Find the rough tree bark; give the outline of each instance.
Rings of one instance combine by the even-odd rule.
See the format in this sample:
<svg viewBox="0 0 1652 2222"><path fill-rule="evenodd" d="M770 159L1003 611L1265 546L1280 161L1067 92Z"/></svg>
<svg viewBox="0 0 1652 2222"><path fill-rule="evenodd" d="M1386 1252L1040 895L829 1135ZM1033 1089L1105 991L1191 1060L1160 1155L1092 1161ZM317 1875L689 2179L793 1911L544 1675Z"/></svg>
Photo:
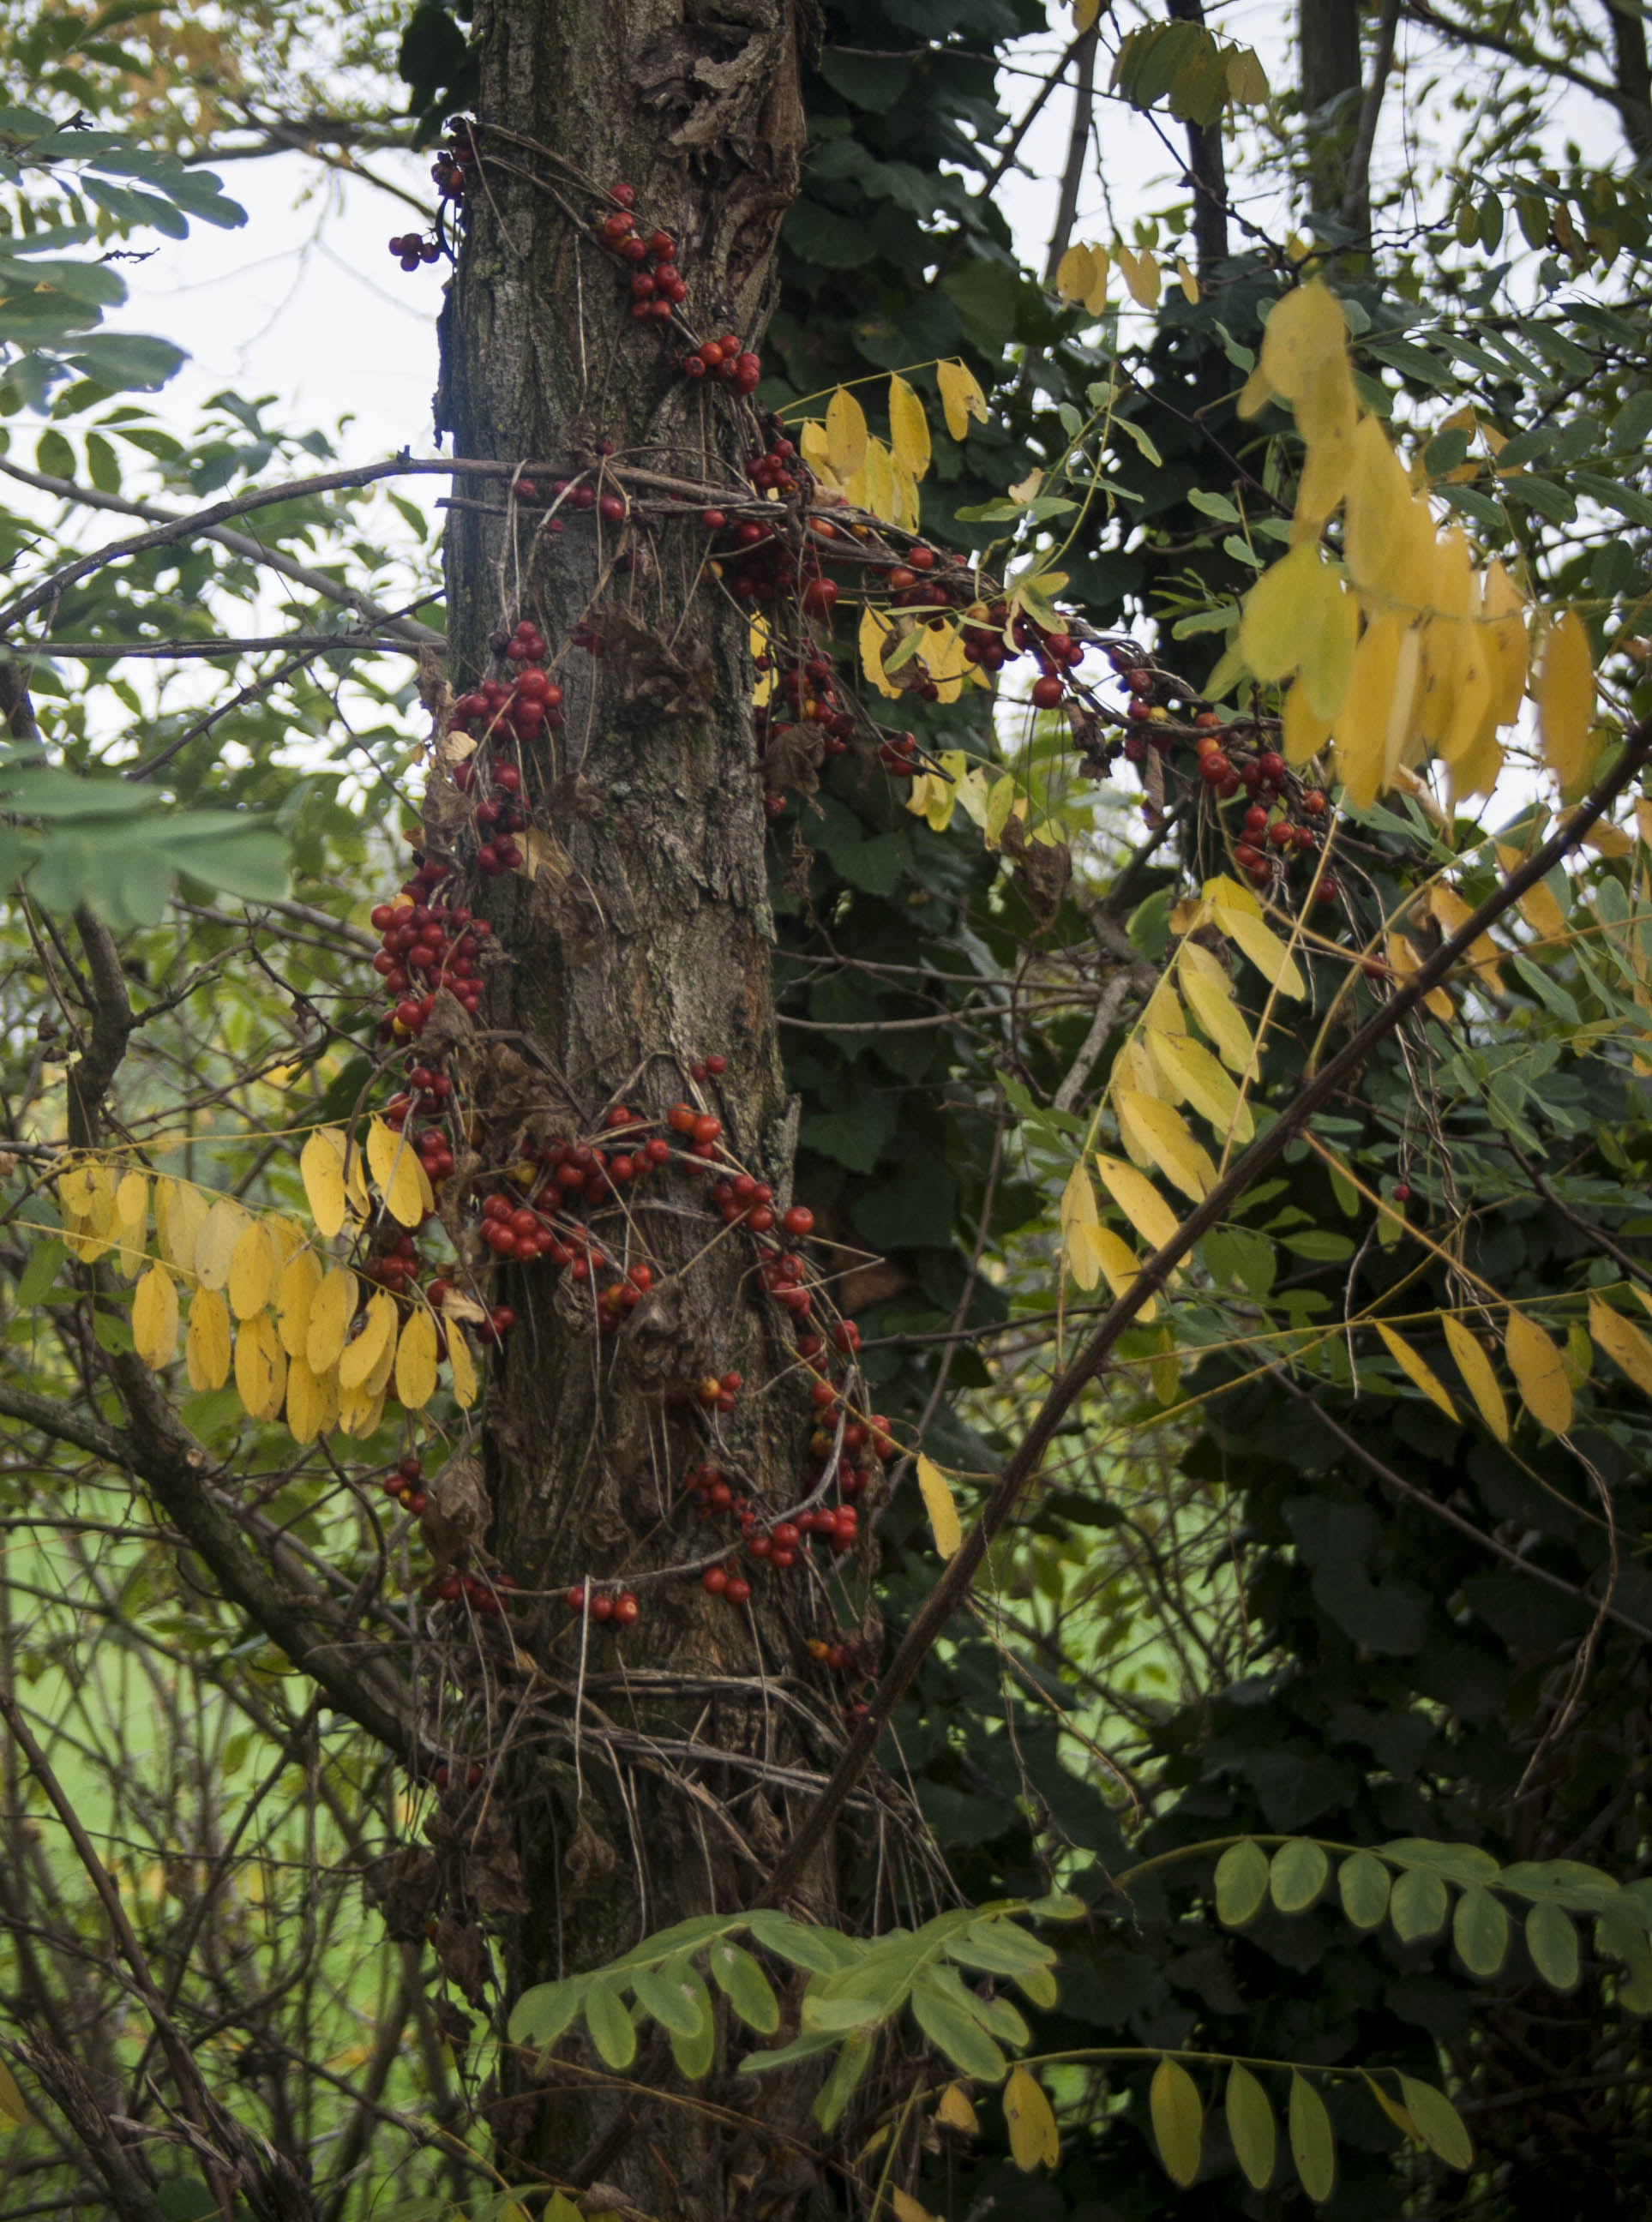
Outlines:
<svg viewBox="0 0 1652 2222"><path fill-rule="evenodd" d="M681 1516L685 1466L718 1453L700 1421L671 1414L664 1393L707 1372L740 1371L746 1385L719 1432L726 1464L757 1501L795 1503L810 1420L790 1331L757 1283L744 1238L713 1242L703 1183L673 1171L608 1225L613 1250L653 1260L656 1284L617 1337L594 1334L588 1306L521 1268L506 1293L519 1319L494 1376L481 1447L498 1561L548 1601L531 1635L552 1647L556 1722L547 1734L527 1708L501 1779L523 1883L503 1949L506 1993L600 1962L676 1918L752 1899L786 1836L794 1798L778 1769L828 1764L832 1696L805 1648L820 1609L801 1569L777 1604L760 1588L745 1612L703 1594L697 1579L637 1580L707 1544ZM566 727L522 753L548 859L537 876L491 882L498 956L481 1020L495 1034L476 1069L485 1131L496 1154L521 1127L587 1137L616 1100L656 1114L688 1094L691 1062L718 1051L728 1070L700 1092L737 1161L786 1194L791 1145L773 1017L762 797L751 719L747 618L705 574L699 521L650 534L591 512L551 537L478 482L452 513L447 547L451 685L461 689L495 668L488 636L531 618L556 655L581 624L599 634L601 653L561 655ZM593 238L588 181L634 185L640 224L675 236L694 330L757 344L772 302L774 247L801 164L800 20L790 0L481 0L476 136L486 161L443 322L440 419L461 455L600 471L604 457L733 486L752 450L757 414L676 369L681 339L629 318L628 273ZM646 2212L708 2221L739 2207L731 2181L762 2179L763 2206L785 2212L809 2190L765 2150L665 2106L633 2115L576 2080L537 2102L520 2070L496 2118L507 2146L560 2178L614 2182ZM586 1575L634 1579L643 1616L626 1636L593 1630L576 1679L563 1590ZM832 1905L831 1859L816 1861L800 1898L819 1912ZM688 1743L732 1754L721 1767L679 1755Z"/></svg>

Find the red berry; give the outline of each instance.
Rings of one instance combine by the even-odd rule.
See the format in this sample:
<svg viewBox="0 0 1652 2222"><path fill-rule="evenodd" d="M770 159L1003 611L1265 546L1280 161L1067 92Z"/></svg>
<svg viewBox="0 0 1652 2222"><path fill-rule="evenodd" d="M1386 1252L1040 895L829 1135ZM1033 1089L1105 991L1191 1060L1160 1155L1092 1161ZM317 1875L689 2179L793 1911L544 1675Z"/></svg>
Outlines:
<svg viewBox="0 0 1652 2222"><path fill-rule="evenodd" d="M728 1579L725 1586L724 1594L728 1602L737 1606L744 1604L750 1598L751 1592L751 1584L742 1576L735 1575Z"/></svg>
<svg viewBox="0 0 1652 2222"><path fill-rule="evenodd" d="M720 1595L725 1591L730 1578L727 1568L720 1565L715 1565L704 1569L700 1578L702 1589L712 1595Z"/></svg>
<svg viewBox="0 0 1652 2222"><path fill-rule="evenodd" d="M783 1232L789 1237L802 1238L811 1233L814 1222L814 1216L810 1208L799 1204L794 1204L782 1215L782 1224Z"/></svg>
<svg viewBox="0 0 1652 2222"><path fill-rule="evenodd" d="M1035 681L1031 687L1031 698L1034 706L1042 709L1055 708L1062 701L1064 691L1061 681L1053 675L1046 675Z"/></svg>
<svg viewBox="0 0 1652 2222"><path fill-rule="evenodd" d="M638 1599L631 1593L625 1591L613 1604L613 1617L619 1625L627 1626L634 1624L639 1616Z"/></svg>

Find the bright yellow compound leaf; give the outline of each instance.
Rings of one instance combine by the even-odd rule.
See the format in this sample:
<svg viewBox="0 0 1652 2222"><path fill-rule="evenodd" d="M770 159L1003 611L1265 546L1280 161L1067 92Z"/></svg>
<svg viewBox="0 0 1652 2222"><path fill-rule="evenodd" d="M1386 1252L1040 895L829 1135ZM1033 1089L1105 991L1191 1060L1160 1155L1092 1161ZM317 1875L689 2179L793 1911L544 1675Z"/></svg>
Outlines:
<svg viewBox="0 0 1652 2222"><path fill-rule="evenodd" d="M1162 287L1162 272L1155 256L1147 251L1138 254L1121 242L1114 248L1114 255L1130 295L1139 306L1151 310L1157 307Z"/></svg>
<svg viewBox="0 0 1652 2222"><path fill-rule="evenodd" d="M428 1403L437 1387L437 1328L432 1314L418 1309L407 1320L399 1336L394 1376L396 1398L407 1409L419 1409Z"/></svg>
<svg viewBox="0 0 1652 2222"><path fill-rule="evenodd" d="M176 1284L165 1265L156 1264L141 1277L135 1290L132 1321L135 1351L143 1364L154 1371L170 1363L175 1353L179 1321L179 1302Z"/></svg>
<svg viewBox="0 0 1652 2222"><path fill-rule="evenodd" d="M828 461L840 479L846 480L858 470L867 454L868 430L865 417L857 399L841 386L833 393L827 405L826 422Z"/></svg>
<svg viewBox="0 0 1652 2222"><path fill-rule="evenodd" d="M166 1261L181 1272L194 1273L196 1246L207 1214L209 1202L198 1189L163 1177L157 1183L155 1198L156 1230L159 1246Z"/></svg>
<svg viewBox="0 0 1652 2222"><path fill-rule="evenodd" d="M383 1390L374 1392L369 1385L355 1391L341 1391L337 1423L343 1433L355 1440L364 1440L374 1433L382 1417L385 1401Z"/></svg>
<svg viewBox="0 0 1652 2222"><path fill-rule="evenodd" d="M209 1209L196 1244L195 1271L202 1286L219 1291L226 1287L236 1248L252 1221L247 1209L229 1197L219 1197Z"/></svg>
<svg viewBox="0 0 1652 2222"><path fill-rule="evenodd" d="M375 1117L369 1125L366 1147L368 1165L391 1215L405 1227L417 1227L424 1214L426 1189L418 1159L405 1138Z"/></svg>
<svg viewBox="0 0 1652 2222"><path fill-rule="evenodd" d="M260 1421L273 1421L280 1415L286 1387L287 1359L273 1323L265 1312L242 1321L236 1336L234 1358L236 1386L250 1416Z"/></svg>
<svg viewBox="0 0 1652 2222"><path fill-rule="evenodd" d="M1171 1083L1177 1101L1187 1101L1225 1142L1230 1134L1241 1146L1248 1143L1254 1134L1254 1120L1249 1107L1241 1097L1235 1083L1208 1050L1185 1033L1153 1030L1147 1035L1149 1049L1162 1075Z"/></svg>
<svg viewBox="0 0 1652 2222"><path fill-rule="evenodd" d="M1099 1220L1094 1191L1082 1161L1074 1166L1064 1187L1060 1214L1063 1252L1068 1272L1079 1289L1086 1292L1094 1289L1101 1275L1101 1263L1095 1240L1099 1229Z"/></svg>
<svg viewBox="0 0 1652 2222"><path fill-rule="evenodd" d="M1156 1251L1174 1237L1178 1225L1178 1215L1143 1173L1122 1160L1098 1152L1095 1162L1108 1192L1134 1230Z"/></svg>
<svg viewBox="0 0 1652 2222"><path fill-rule="evenodd" d="M463 1336L455 1322L449 1318L445 1329L455 1399L462 1409L468 1409L474 1403L478 1390L478 1382L474 1360Z"/></svg>
<svg viewBox="0 0 1652 2222"><path fill-rule="evenodd" d="M327 1240L334 1237L342 1229L347 1214L343 1135L336 1128L317 1128L311 1133L300 1154L299 1168L312 1217L318 1232Z"/></svg>
<svg viewBox="0 0 1652 2222"><path fill-rule="evenodd" d="M369 1300L361 1332L344 1347L337 1360L341 1390L349 1395L357 1391L374 1376L394 1336L397 1315L394 1300L382 1290Z"/></svg>
<svg viewBox="0 0 1652 2222"><path fill-rule="evenodd" d="M1458 1418L1456 1409L1440 1378L1410 1344L1380 1320L1372 1322L1385 1346L1414 1384L1454 1422Z"/></svg>
<svg viewBox="0 0 1652 2222"><path fill-rule="evenodd" d="M1030 2172L1041 2165L1053 2169L1059 2157L1059 2137L1053 2111L1042 2087L1025 2068L1018 2066L1012 2070L1004 2089L1003 2102L1012 2156L1019 2168Z"/></svg>
<svg viewBox="0 0 1652 2222"><path fill-rule="evenodd" d="M220 1389L229 1377L231 1355L231 1333L228 1306L221 1292L203 1286L196 1290L190 1306L185 1345L186 1373L192 1388L198 1393Z"/></svg>
<svg viewBox="0 0 1652 2222"><path fill-rule="evenodd" d="M227 1284L230 1309L238 1321L248 1318L268 1304L274 1284L276 1260L269 1231L264 1221L254 1220L242 1233L231 1255Z"/></svg>
<svg viewBox="0 0 1652 2222"><path fill-rule="evenodd" d="M300 1249L286 1263L277 1284L276 1297L278 1328L284 1348L291 1359L305 1353L311 1303L323 1277L321 1262L312 1251Z"/></svg>
<svg viewBox="0 0 1652 2222"><path fill-rule="evenodd" d="M917 1478L939 1555L945 1560L955 1555L962 1543L962 1525L949 1483L941 1470L921 1453L916 1461Z"/></svg>
<svg viewBox="0 0 1652 2222"><path fill-rule="evenodd" d="M1460 1321L1448 1313L1441 1315L1447 1341L1455 1365L1483 1420L1499 1441L1506 1442L1510 1433L1506 1403L1492 1364L1480 1343Z"/></svg>
<svg viewBox="0 0 1652 2222"><path fill-rule="evenodd" d="M970 418L985 423L989 416L986 399L974 375L960 360L943 361L937 365L937 376L947 430L953 441L962 442L966 436Z"/></svg>
<svg viewBox="0 0 1652 2222"><path fill-rule="evenodd" d="M1139 1163L1153 1164L1195 1202L1201 1201L1216 1177L1215 1165L1181 1115L1168 1103L1137 1091L1123 1089L1115 1092L1115 1107L1126 1148Z"/></svg>
<svg viewBox="0 0 1652 2222"><path fill-rule="evenodd" d="M1567 608L1551 626L1545 640L1536 694L1544 760L1565 792L1581 786L1591 763L1590 732L1595 704L1595 675L1587 631L1575 612Z"/></svg>
<svg viewBox="0 0 1652 2222"><path fill-rule="evenodd" d="M1347 322L1339 300L1317 278L1278 298L1267 317L1259 365L1272 390L1285 400L1298 401L1330 365L1346 362Z"/></svg>
<svg viewBox="0 0 1652 2222"><path fill-rule="evenodd" d="M1647 1396L1652 1397L1652 1338L1609 1307L1601 1297L1591 1296L1588 1314L1589 1330L1597 1344Z"/></svg>
<svg viewBox="0 0 1652 2222"><path fill-rule="evenodd" d="M1056 292L1064 304L1073 304L1085 302L1095 285L1096 275L1095 251L1087 245L1075 243L1066 249L1058 265L1055 279Z"/></svg>
<svg viewBox="0 0 1652 2222"><path fill-rule="evenodd" d="M310 1307L305 1340L305 1355L311 1370L319 1376L340 1361L349 1326L357 1305L357 1277L347 1267L330 1268L314 1293Z"/></svg>
<svg viewBox="0 0 1652 2222"><path fill-rule="evenodd" d="M1561 1350L1536 1321L1511 1306L1506 1322L1504 1353L1523 1401L1540 1424L1558 1435L1568 1432L1573 1414L1572 1389L1567 1378Z"/></svg>
<svg viewBox="0 0 1652 2222"><path fill-rule="evenodd" d="M1409 982L1419 970L1422 961L1415 946L1404 934L1390 932L1385 939L1385 957L1390 969L1402 982ZM1444 989L1436 987L1429 990L1422 999L1424 1006L1432 1014L1448 1023L1454 1015L1454 1007Z"/></svg>
<svg viewBox="0 0 1652 2222"><path fill-rule="evenodd" d="M889 381L889 401L892 455L896 467L916 482L925 477L932 460L931 437L926 411L915 391L901 378L894 374Z"/></svg>

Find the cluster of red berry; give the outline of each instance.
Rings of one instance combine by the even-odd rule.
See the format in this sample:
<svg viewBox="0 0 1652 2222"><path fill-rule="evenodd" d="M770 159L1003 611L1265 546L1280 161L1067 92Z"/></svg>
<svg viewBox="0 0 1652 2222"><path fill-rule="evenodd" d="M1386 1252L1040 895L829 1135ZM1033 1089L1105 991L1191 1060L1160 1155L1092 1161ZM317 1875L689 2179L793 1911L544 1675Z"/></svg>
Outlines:
<svg viewBox="0 0 1652 2222"><path fill-rule="evenodd" d="M676 243L670 235L656 228L645 236L638 231L635 217L636 191L631 185L621 183L610 189L609 199L614 205L594 224L597 237L629 270L630 314L635 321L669 322L675 308L687 298L687 288L676 267Z"/></svg>
<svg viewBox="0 0 1652 2222"><path fill-rule="evenodd" d="M635 1594L628 1589L599 1590L588 1580L568 1590L565 1601L569 1612L587 1615L589 1619L600 1624L612 1623L620 1628L631 1627L638 1620L640 1609Z"/></svg>
<svg viewBox="0 0 1652 2222"><path fill-rule="evenodd" d="M468 122L457 118L449 125L449 139L438 153L430 173L443 206L430 235L411 232L389 239L388 250L399 262L403 270L410 273L452 252L443 228L443 216L449 203L456 210L465 199L469 172L476 161L476 152Z"/></svg>
<svg viewBox="0 0 1652 2222"><path fill-rule="evenodd" d="M684 374L691 379L717 378L733 386L742 395L750 395L762 380L762 364L757 354L745 349L738 335L727 334L719 340L707 340L684 355L681 366Z"/></svg>
<svg viewBox="0 0 1652 2222"><path fill-rule="evenodd" d="M475 970L481 945L492 935L488 920L474 916L466 906L431 901L437 888L452 876L451 867L426 863L404 885L400 902L374 906L370 919L382 940L373 963L394 1007L379 1026L379 1039L417 1038L429 1019L438 988L449 988L468 1013L478 1008L482 986Z"/></svg>

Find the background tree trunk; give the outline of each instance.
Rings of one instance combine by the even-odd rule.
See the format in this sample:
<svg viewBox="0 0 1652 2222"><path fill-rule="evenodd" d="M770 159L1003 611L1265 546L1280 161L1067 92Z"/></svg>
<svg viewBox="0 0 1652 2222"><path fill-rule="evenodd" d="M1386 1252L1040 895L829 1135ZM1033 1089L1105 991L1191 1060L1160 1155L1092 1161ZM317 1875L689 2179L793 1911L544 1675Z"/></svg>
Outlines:
<svg viewBox="0 0 1652 2222"><path fill-rule="evenodd" d="M685 1528L680 1495L686 1466L720 1453L698 1415L672 1415L664 1392L734 1369L746 1384L720 1441L754 1501L795 1503L810 1421L789 1324L762 1292L744 1233L713 1245L706 1183L673 1168L600 1221L611 1259L650 1258L656 1285L617 1336L596 1335L588 1295L543 1268L512 1268L502 1294L518 1313L489 1403L483 1451L498 1560L527 1588L550 1592L528 1638L559 1685L550 1735L524 1708L504 1774L524 1894L503 1960L504 1993L597 1963L676 1919L748 1900L785 1835L788 1792L763 1769L827 1758L826 1737L797 1729L798 1694L824 1732L832 1705L806 1650L822 1593L801 1566L735 1610L689 1579L638 1586L642 1617L628 1633L592 1628L584 1656L562 1592L584 1576L630 1578L734 1540L730 1523ZM786 1195L791 1147L772 1007L763 815L750 706L748 619L703 570L707 539L697 517L656 530L586 512L553 538L479 482L447 537L452 685L461 689L494 670L488 637L529 617L541 628L566 695L564 731L523 750L524 789L552 844L539 876L484 882L499 955L481 1019L499 1031L483 1066L484 1157L508 1162L523 1123L587 1140L617 1100L655 1116L687 1095L720 1115L730 1155ZM590 186L634 185L639 229L674 235L694 333L757 342L771 304L775 239L797 182L803 129L797 32L790 0L719 0L688 14L663 0L482 0L477 138L487 163L443 322L440 416L460 455L599 470L603 456L734 487L760 438L753 409L680 373L681 332L630 319L629 271L594 236ZM616 2181L650 2213L719 2216L735 2155L687 2108L654 2109L636 2125L577 2085L548 2107L517 2106L506 2141L554 2174ZM688 1741L751 1762L719 1769L670 1755ZM715 1051L729 1060L721 1080L691 1087L690 1064ZM563 650L580 624L595 629L601 653ZM568 1692L578 1679L586 1704L570 1748ZM824 1871L808 1893L821 1910L832 1901ZM794 1683L789 1710L766 1683Z"/></svg>
<svg viewBox="0 0 1652 2222"><path fill-rule="evenodd" d="M1301 58L1301 102L1306 125L1305 169L1311 211L1335 215L1341 210L1358 119L1362 75L1360 0L1299 0L1298 32ZM1353 224L1361 236L1369 232L1368 202L1353 213Z"/></svg>

